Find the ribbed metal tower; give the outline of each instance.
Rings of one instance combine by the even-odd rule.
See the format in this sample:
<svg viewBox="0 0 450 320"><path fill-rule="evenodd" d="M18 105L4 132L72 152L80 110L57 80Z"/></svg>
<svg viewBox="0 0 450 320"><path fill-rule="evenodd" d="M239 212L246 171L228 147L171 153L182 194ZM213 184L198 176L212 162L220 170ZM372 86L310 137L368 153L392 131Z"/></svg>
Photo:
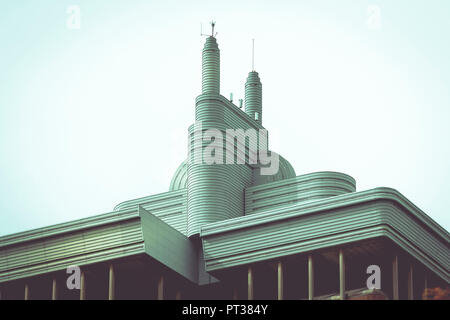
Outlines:
<svg viewBox="0 0 450 320"><path fill-rule="evenodd" d="M220 94L220 53L217 42L215 37L209 36L206 40L203 50L202 55L202 93L207 94Z"/></svg>
<svg viewBox="0 0 450 320"><path fill-rule="evenodd" d="M251 118L256 120L258 123L262 124L262 85L258 73L255 71L250 71L247 80L245 84L245 111Z"/></svg>
<svg viewBox="0 0 450 320"><path fill-rule="evenodd" d="M220 60L217 42L214 37L207 37L202 54L202 94L196 98L195 119L197 123L201 122L201 129L193 125L189 128L189 132L191 140L191 152L187 168L187 233L189 237L197 236L200 231L201 226L205 224L237 217L244 215L244 188L250 185L252 180L252 168L245 164L225 164L227 146L223 146L223 164L207 164L203 162L199 163L195 160L195 156L202 155L205 149L212 141L202 141L202 134L209 129L216 129L221 131L224 136L227 125L225 118L226 109L231 107L226 105L229 101L220 95Z"/></svg>

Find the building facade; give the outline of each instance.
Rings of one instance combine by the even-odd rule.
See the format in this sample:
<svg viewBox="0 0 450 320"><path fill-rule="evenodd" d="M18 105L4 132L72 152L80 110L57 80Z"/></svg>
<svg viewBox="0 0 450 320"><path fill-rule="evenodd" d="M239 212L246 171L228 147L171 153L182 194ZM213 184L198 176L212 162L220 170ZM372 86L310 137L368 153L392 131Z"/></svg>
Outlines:
<svg viewBox="0 0 450 320"><path fill-rule="evenodd" d="M245 111L220 94L220 54L216 37L208 36L202 54L202 92L196 99L194 124L188 128L191 153L174 174L168 192L122 202L111 212L84 219L0 237L0 299L410 299L421 299L425 288L448 287L450 280L450 234L395 189L379 188L356 192L356 181L349 175L337 172L317 172L298 176L288 161L279 155L276 174L263 174L267 165L250 160L268 145L267 135L258 136L256 154L245 136L248 132L264 132L262 120L262 85L258 73L252 69L245 84ZM212 130L224 133L231 128L236 134L231 143L223 140L213 154L223 160L231 153L235 163L206 163L193 158L208 151L213 139L206 143L203 136ZM79 276L79 286L69 289L72 275Z"/></svg>

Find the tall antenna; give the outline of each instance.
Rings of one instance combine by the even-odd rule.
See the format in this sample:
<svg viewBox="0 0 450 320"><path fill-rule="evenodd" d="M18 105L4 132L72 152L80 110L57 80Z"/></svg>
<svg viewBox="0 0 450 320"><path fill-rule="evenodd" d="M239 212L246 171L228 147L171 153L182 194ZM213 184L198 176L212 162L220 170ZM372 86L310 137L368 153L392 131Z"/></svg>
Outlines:
<svg viewBox="0 0 450 320"><path fill-rule="evenodd" d="M215 36L214 33L215 22L216 23L215 21L212 21L210 22L212 29L211 37L212 35L214 37Z"/></svg>
<svg viewBox="0 0 450 320"><path fill-rule="evenodd" d="M208 34L204 34L202 31L202 23L200 23L201 28L200 33L201 36L210 36Z"/></svg>
<svg viewBox="0 0 450 320"><path fill-rule="evenodd" d="M256 70L254 68L254 40L256 39L252 39L252 71Z"/></svg>

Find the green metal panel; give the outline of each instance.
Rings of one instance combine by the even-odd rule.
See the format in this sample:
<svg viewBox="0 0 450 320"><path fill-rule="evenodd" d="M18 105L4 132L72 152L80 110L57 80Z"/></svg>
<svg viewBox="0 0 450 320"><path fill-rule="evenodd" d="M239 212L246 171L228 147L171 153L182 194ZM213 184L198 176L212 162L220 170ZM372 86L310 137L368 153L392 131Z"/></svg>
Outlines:
<svg viewBox="0 0 450 320"><path fill-rule="evenodd" d="M172 178L169 189L170 191L174 191L187 188L187 160L186 160L181 163L181 164L177 169L175 173Z"/></svg>
<svg viewBox="0 0 450 320"><path fill-rule="evenodd" d="M200 227L204 224L228 219L244 215L244 189L256 182L260 184L264 180L256 177L253 170L257 170L257 165L243 164L218 164L210 165L202 163L193 163L193 153L190 154L192 158L188 159L187 170L187 206L188 218L187 233L189 237L197 235ZM255 72L250 73L246 88L246 107L251 114L245 113L227 99L220 95L220 63L219 52L215 38L208 37L203 50L202 75L202 94L196 98L195 118L196 122L201 122L202 130L215 129L221 131L224 137L226 129L262 129L261 121L255 121L254 112L261 111L261 87L259 78ZM283 159L282 172L275 179L289 175L294 171L288 162ZM179 181L183 181L183 165L177 172L172 185L179 185ZM223 152L224 156L223 163L225 163L227 152L234 154L234 147L225 143ZM193 151L202 153L208 142L200 141L199 148L195 142ZM189 132L192 141L197 138L197 133L193 130L200 130L191 125Z"/></svg>
<svg viewBox="0 0 450 320"><path fill-rule="evenodd" d="M258 171L253 168L253 176L252 183L255 185L260 185L277 181L296 177L295 171L291 165L286 159L279 155L279 169L277 174L271 175L267 175L261 176ZM187 160L185 160L177 169L171 181L170 190L173 191L187 188ZM249 188L245 189L248 190Z"/></svg>
<svg viewBox="0 0 450 320"><path fill-rule="evenodd" d="M247 80L245 84L245 112L253 119L255 119L255 114L258 113L258 118L257 122L262 124L262 85L258 73L254 71L251 71L248 76Z"/></svg>
<svg viewBox="0 0 450 320"><path fill-rule="evenodd" d="M388 237L421 261L445 280L449 281L450 253L449 249L450 235L421 211L395 190L387 188L379 188L371 190L348 194L301 204L296 204L222 222L203 226L201 232L207 271L212 271L293 254L305 252L381 236Z"/></svg>
<svg viewBox="0 0 450 320"><path fill-rule="evenodd" d="M198 234L202 225L208 223L216 221L220 221L243 215L244 207L244 196L243 189L251 183L251 176L252 172L251 168L245 165L211 165L191 164L189 167L188 190L188 236Z"/></svg>
<svg viewBox="0 0 450 320"><path fill-rule="evenodd" d="M279 154L279 169L277 173L273 175L261 175L259 170L256 168L253 169L253 185L261 185L277 181L286 179L295 178L296 174L293 168L289 162Z"/></svg>
<svg viewBox="0 0 450 320"><path fill-rule="evenodd" d="M151 213L180 232L186 235L186 229L187 219L186 215L187 201L186 199L187 195L187 189L179 189L181 190L172 191L131 200L126 201L119 204L115 207L115 210L132 209L137 210L139 204L146 210L151 211Z"/></svg>
<svg viewBox="0 0 450 320"><path fill-rule="evenodd" d="M162 252L168 257L175 258L166 264L192 281L196 281L197 273L197 254L194 249L194 244L189 242L185 236L175 229L177 227L185 230L186 225L185 214L180 213L180 208L186 209L185 199L187 190L178 191L129 201L118 206L114 212L62 224L16 234L0 238L0 282L61 270L71 265L76 265L80 266L143 253L152 254ZM153 208L165 222L145 211L144 207ZM175 216L183 218L182 226L170 217ZM168 226L167 221L172 223L174 227ZM164 262L160 255L156 256Z"/></svg>
<svg viewBox="0 0 450 320"><path fill-rule="evenodd" d="M188 214L187 225L187 235L190 237L198 234L200 226L204 224L240 216L244 214L243 189L252 183L252 168L248 165L235 164L231 165L220 164L210 165L203 163L195 163L191 157L188 161L187 176L187 210ZM224 133L227 128L235 128L228 123L237 120L238 128L245 129L252 124L257 126L256 122L252 121L240 110L230 102L220 95L220 61L217 43L215 37L208 37L203 50L202 65L202 94L196 99L195 118L196 122L201 122L202 132L198 132L201 138L204 130L213 129L219 130ZM194 142L194 153L190 153L193 158L195 152L203 154L203 150L209 144L204 141L199 141L199 147ZM191 139L197 139L197 133L193 130L201 130L191 125L189 132ZM224 153L223 163L225 163L225 156L228 146L224 146ZM239 125L246 124L246 128ZM227 113L227 119L224 118Z"/></svg>
<svg viewBox="0 0 450 320"><path fill-rule="evenodd" d="M216 38L211 36L206 39L202 54L202 93L206 93L219 94L220 90L220 52L217 43Z"/></svg>
<svg viewBox="0 0 450 320"><path fill-rule="evenodd" d="M224 121L227 128L238 128L246 130L252 128L257 130L259 129L263 129L262 125L256 121L246 113L231 102L223 96L219 96L219 98L222 103L224 107ZM201 96L197 98L197 102L202 100Z"/></svg>
<svg viewBox="0 0 450 320"><path fill-rule="evenodd" d="M182 275L193 282L198 283L197 249L194 244L184 235L159 219L146 210L140 204L139 209L139 214L141 218L141 223L145 246L145 252L152 257L168 267Z"/></svg>
<svg viewBox="0 0 450 320"><path fill-rule="evenodd" d="M155 215L181 232L186 232L186 190L179 190L123 202L115 207L116 211L88 218L29 231L6 236L0 238L0 281L11 280L63 269L72 264L81 265L89 264L137 254L144 254L144 240L142 234L138 209L139 204L155 213Z"/></svg>
<svg viewBox="0 0 450 320"><path fill-rule="evenodd" d="M94 217L31 231L0 238L0 251L2 255L0 267L0 282L41 274L64 269L71 265L84 265L137 254L144 253L144 244L137 210L124 210Z"/></svg>
<svg viewBox="0 0 450 320"><path fill-rule="evenodd" d="M355 179L345 174L336 172L316 172L292 178L247 188L245 191L245 214L247 215L282 207L298 203L331 197L356 191Z"/></svg>
<svg viewBox="0 0 450 320"><path fill-rule="evenodd" d="M90 217L40 228L4 236L0 237L0 250L5 247L8 246L38 239L45 237L57 236L65 233L69 233L110 223L114 223L131 219L138 216L137 213L137 208L133 208L128 210L123 210L97 215Z"/></svg>

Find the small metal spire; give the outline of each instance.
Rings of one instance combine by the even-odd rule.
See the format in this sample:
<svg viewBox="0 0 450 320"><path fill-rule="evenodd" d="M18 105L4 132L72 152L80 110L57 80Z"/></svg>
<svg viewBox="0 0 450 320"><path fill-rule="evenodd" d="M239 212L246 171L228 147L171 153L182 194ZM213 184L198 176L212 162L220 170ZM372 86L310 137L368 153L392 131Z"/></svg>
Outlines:
<svg viewBox="0 0 450 320"><path fill-rule="evenodd" d="M214 34L214 29L216 22L215 21L211 21L210 23L212 28L212 35L211 33L212 37L216 36Z"/></svg>
<svg viewBox="0 0 450 320"><path fill-rule="evenodd" d="M254 40L256 39L252 39L252 71L256 70L254 68Z"/></svg>

